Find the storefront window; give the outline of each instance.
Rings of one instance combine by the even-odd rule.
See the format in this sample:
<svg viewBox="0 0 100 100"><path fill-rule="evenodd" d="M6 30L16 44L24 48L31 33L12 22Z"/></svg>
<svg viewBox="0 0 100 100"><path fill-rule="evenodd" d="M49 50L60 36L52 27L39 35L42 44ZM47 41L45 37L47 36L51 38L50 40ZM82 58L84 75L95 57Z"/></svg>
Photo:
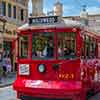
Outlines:
<svg viewBox="0 0 100 100"><path fill-rule="evenodd" d="M43 33L33 33L32 42L32 59L39 59L37 60L42 59L46 59L44 60L49 59L55 58L54 57L54 34L53 33L49 33L45 32Z"/></svg>

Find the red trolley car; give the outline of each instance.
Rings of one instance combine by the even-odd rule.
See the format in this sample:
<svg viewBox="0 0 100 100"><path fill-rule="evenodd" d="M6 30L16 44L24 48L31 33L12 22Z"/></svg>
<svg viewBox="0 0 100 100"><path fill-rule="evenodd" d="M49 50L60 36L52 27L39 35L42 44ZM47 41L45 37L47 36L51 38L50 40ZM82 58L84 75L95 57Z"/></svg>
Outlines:
<svg viewBox="0 0 100 100"><path fill-rule="evenodd" d="M61 100L65 99L68 100L86 100L89 94L91 94L99 91L100 89L100 70L99 72L100 65L99 56L100 56L98 52L100 51L99 42L99 37L95 34L91 32L86 31L84 26L82 25L78 22L64 19L57 16L51 16L47 17L30 17L28 23L17 29L18 37L18 50L17 61L18 73L16 81L15 81L13 86L14 88L17 92L17 97L21 99L22 100L45 99L54 100L52 99Z"/></svg>

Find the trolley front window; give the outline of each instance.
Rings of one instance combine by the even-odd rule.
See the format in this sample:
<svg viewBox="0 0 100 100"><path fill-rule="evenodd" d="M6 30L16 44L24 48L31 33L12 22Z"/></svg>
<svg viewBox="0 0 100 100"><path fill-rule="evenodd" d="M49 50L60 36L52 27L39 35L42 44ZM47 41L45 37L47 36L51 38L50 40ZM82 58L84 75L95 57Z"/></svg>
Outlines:
<svg viewBox="0 0 100 100"><path fill-rule="evenodd" d="M22 35L24 36L20 35L19 38L19 57L22 58L28 58L29 57L28 53L29 43L29 36L27 35Z"/></svg>
<svg viewBox="0 0 100 100"><path fill-rule="evenodd" d="M37 60L41 59L39 60L43 59L41 60L45 59L43 60L49 59L53 59L54 57L54 33L44 32L42 33L33 33L32 40L32 59Z"/></svg>
<svg viewBox="0 0 100 100"><path fill-rule="evenodd" d="M65 59L76 58L76 33L72 32L67 32L63 33L58 33L58 58L61 59Z"/></svg>

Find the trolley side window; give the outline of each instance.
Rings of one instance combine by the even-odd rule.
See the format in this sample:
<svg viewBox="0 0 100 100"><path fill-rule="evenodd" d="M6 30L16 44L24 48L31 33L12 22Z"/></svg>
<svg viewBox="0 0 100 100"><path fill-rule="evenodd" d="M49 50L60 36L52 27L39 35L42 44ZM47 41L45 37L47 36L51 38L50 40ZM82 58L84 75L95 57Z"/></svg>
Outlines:
<svg viewBox="0 0 100 100"><path fill-rule="evenodd" d="M76 57L75 54L76 56L76 33L70 32L68 33L58 33L58 58L61 59L68 59Z"/></svg>
<svg viewBox="0 0 100 100"><path fill-rule="evenodd" d="M27 36L21 36L23 35L19 36L19 57L22 58L28 58L29 57L28 54L29 41L29 37Z"/></svg>
<svg viewBox="0 0 100 100"><path fill-rule="evenodd" d="M86 57L89 58L90 46L90 37L86 35L85 38L85 45L86 53Z"/></svg>
<svg viewBox="0 0 100 100"><path fill-rule="evenodd" d="M96 40L94 38L87 35L84 35L84 47L82 49L82 55L84 58L88 58L87 59L96 57Z"/></svg>
<svg viewBox="0 0 100 100"><path fill-rule="evenodd" d="M45 32L43 33L33 33L32 42L32 59L37 60L41 59L39 60L43 59L41 60L45 59L43 60L49 59L53 59L54 57L54 33Z"/></svg>
<svg viewBox="0 0 100 100"><path fill-rule="evenodd" d="M90 46L90 58L92 58L96 57L96 40L95 39L91 39Z"/></svg>

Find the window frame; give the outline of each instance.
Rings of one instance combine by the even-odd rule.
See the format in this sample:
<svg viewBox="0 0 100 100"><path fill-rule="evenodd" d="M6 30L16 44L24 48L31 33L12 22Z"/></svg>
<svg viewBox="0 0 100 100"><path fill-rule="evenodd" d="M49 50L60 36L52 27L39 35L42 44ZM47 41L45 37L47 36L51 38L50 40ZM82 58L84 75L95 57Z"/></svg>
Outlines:
<svg viewBox="0 0 100 100"><path fill-rule="evenodd" d="M52 58L51 59L47 57L48 58L44 57L42 58L41 56L40 59L33 59L32 57L32 53L31 54L32 61L33 60L48 60L46 59L51 60L52 60L56 59L55 50L56 52L55 47L56 43L55 45L55 39L56 35L54 31L48 32L50 31L46 32L52 34L49 36L54 36L52 37L53 39L53 45L54 49L53 52L54 54ZM32 46L33 45L32 42L33 42L33 35L35 34L41 34L41 33L45 36L43 33L45 33L45 31L40 31L42 32L32 32L31 35L31 42L32 40L31 45ZM31 47L31 52L32 52L32 51L33 47ZM38 36L40 35L36 35Z"/></svg>
<svg viewBox="0 0 100 100"><path fill-rule="evenodd" d="M58 43L57 41L57 45L58 49L57 48L58 58L57 56L58 60L59 60L63 60L67 58L64 56L64 43L65 41L67 48L70 48L72 51L73 49L73 45L72 47L73 43L72 45L73 42L72 38L74 33L75 40L74 41L75 41L74 46L74 51L76 52L74 52L77 57L76 49L77 50L76 42L77 44L76 40L77 42L77 32L71 32L73 31L69 32L65 31L67 32L59 32L57 33L58 35L57 36L57 40L59 41L59 36L58 36L60 34L62 34L63 33L66 37L67 39L68 35L70 39L65 40L64 42L63 38L64 37L60 37L62 38L61 44L62 44L61 48L62 47L61 49L63 53L62 52L62 56L61 59L60 59L59 54L59 50L58 52L59 46L58 48L59 44L58 45L59 42ZM68 59L71 59L71 57L69 58L68 56ZM68 45L68 43L71 44L71 45ZM66 55L69 56L71 55ZM75 58L76 58L76 57L75 56ZM68 46L69 46L69 47L68 47Z"/></svg>
<svg viewBox="0 0 100 100"><path fill-rule="evenodd" d="M29 50L30 46L30 35L28 34L21 34L19 35L18 36L18 58L21 59L29 59L30 57L30 52L29 54L30 48ZM27 51L28 49L27 53L27 57L20 57L22 56L21 53L21 44L20 37L23 36L21 37L26 36L28 37L28 48Z"/></svg>
<svg viewBox="0 0 100 100"><path fill-rule="evenodd" d="M30 42L29 47L30 51L29 52L30 60L32 60L32 33L48 32L50 32L54 33L54 46L55 44L54 49L54 55L55 59L52 60L59 60L58 57L58 49L57 42L58 42L57 38L57 34L60 32L75 32L76 34L76 55L78 60L80 56L80 49L78 47L78 43L77 45L78 41L82 42L79 40L81 39L78 40L79 37L80 39L80 33L80 29L76 28L62 28L64 27L60 28L61 27L57 28L53 27L54 28L38 28L32 29L20 30L22 31L18 32L20 36L22 34L26 34L30 35L30 37L29 44ZM64 60L63 58L62 60ZM79 45L80 47L80 44Z"/></svg>
<svg viewBox="0 0 100 100"><path fill-rule="evenodd" d="M96 38L91 36L87 34L84 34L83 45L85 46L81 49L84 50L80 52L83 52L83 56L81 53L81 58L84 59L94 59L96 56L96 45L97 45ZM94 56L91 55L91 50L93 51L93 48L91 45L92 45L92 43L94 43L93 46L94 44L95 46L94 50L95 49L93 54ZM88 45L87 42L86 37L88 37L89 43L88 41ZM89 49L88 50L87 52L87 46L86 48L87 44ZM88 51L88 56L87 54ZM96 41L95 42L95 43L93 42ZM92 48L92 49L91 49L91 48Z"/></svg>
<svg viewBox="0 0 100 100"><path fill-rule="evenodd" d="M13 18L17 19L16 18L16 15L17 17L16 12L17 10L15 4L13 7Z"/></svg>
<svg viewBox="0 0 100 100"><path fill-rule="evenodd" d="M4 1L2 1L2 15L5 16L6 16L6 2Z"/></svg>
<svg viewBox="0 0 100 100"><path fill-rule="evenodd" d="M24 9L21 9L20 12L20 17L21 21L24 21Z"/></svg>
<svg viewBox="0 0 100 100"><path fill-rule="evenodd" d="M12 7L11 3L8 3L8 17L12 17Z"/></svg>

